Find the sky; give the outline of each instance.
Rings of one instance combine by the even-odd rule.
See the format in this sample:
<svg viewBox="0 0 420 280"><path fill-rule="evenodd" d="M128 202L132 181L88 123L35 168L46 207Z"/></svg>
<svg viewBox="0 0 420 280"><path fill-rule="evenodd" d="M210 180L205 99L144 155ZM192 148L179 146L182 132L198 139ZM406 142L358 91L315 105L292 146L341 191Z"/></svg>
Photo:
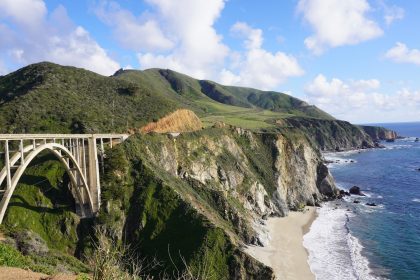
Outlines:
<svg viewBox="0 0 420 280"><path fill-rule="evenodd" d="M121 68L130 69L167 68L187 74L195 78L213 80L223 84L280 91L314 104L337 118L357 123L420 121L420 80L418 76L420 65L420 1L416 0L218 0L23 0L0 0L0 75L5 75L31 63L47 61L84 68L108 76Z"/></svg>

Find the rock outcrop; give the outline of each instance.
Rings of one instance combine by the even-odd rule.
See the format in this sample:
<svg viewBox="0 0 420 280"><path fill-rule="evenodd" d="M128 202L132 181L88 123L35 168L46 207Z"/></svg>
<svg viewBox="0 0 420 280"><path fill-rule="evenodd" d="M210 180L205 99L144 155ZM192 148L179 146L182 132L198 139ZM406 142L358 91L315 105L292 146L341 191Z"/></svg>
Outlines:
<svg viewBox="0 0 420 280"><path fill-rule="evenodd" d="M385 140L393 140L397 139L398 136L396 132L382 127L370 126L361 126L361 127L374 141Z"/></svg>
<svg viewBox="0 0 420 280"><path fill-rule="evenodd" d="M360 187L356 186L352 186L349 190L349 193L354 195L365 196L362 192L361 193Z"/></svg>
<svg viewBox="0 0 420 280"><path fill-rule="evenodd" d="M285 216L290 209L296 210L305 205L317 205L321 200L331 197L335 197L338 193L333 180L318 151L304 138L297 138L291 139L283 135L253 133L239 128L230 127L219 129L213 128L198 134L181 136L171 140L162 138L158 149L151 150L148 146L145 152L153 165L161 167L171 175L187 182L195 188L211 193L210 197L220 215L231 224L235 232L243 242L257 244L265 238L258 230L259 219L265 216ZM238 208L238 204L243 206Z"/></svg>
<svg viewBox="0 0 420 280"><path fill-rule="evenodd" d="M358 149L371 148L375 147L374 141L361 127L353 125L349 122L337 120L311 119L309 118L291 117L282 120L279 124L282 131L289 132L299 132L309 138L314 145L324 151L340 151L352 149Z"/></svg>

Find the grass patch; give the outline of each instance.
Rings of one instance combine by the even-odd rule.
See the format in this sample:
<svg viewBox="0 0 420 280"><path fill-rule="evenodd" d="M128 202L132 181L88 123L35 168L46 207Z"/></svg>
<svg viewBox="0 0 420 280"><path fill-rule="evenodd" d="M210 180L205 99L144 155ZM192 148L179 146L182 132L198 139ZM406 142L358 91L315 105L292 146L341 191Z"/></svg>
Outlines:
<svg viewBox="0 0 420 280"><path fill-rule="evenodd" d="M29 269L36 272L44 273L50 275L57 273L58 269L66 268L66 269L75 273L87 273L91 270L84 264L75 258L58 252L52 252L48 255L43 256L31 254L32 255L24 255L19 251L10 245L2 243L0 243L0 266L15 267L25 269Z"/></svg>

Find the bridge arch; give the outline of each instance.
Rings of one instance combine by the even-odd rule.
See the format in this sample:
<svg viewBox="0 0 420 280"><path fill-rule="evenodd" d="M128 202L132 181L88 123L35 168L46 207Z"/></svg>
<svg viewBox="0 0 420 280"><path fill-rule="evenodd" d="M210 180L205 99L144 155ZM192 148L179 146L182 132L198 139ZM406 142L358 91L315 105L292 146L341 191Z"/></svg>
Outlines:
<svg viewBox="0 0 420 280"><path fill-rule="evenodd" d="M86 177L78 162L70 150L67 149L64 145L56 143L45 143L38 146L34 145L30 145L25 147L19 152L13 155L13 157L9 160L12 166L22 159L25 152L29 152L29 154L25 155L24 159L17 168L10 180L10 187L6 189L0 202L0 225L2 222L10 200L18 183L24 172L35 157L44 151L50 151L64 166L76 193L77 199L81 206L82 216L92 215L95 211L94 205ZM0 184L4 181L10 171L6 165L0 173ZM83 205L88 205L87 210ZM82 189L85 190L82 195ZM89 213L85 213L88 209Z"/></svg>

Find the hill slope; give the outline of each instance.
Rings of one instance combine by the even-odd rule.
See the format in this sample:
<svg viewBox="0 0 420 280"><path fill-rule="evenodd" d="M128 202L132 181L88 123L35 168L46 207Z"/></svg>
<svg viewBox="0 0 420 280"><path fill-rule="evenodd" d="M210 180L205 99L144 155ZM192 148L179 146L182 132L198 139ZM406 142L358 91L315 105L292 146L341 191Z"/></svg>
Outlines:
<svg viewBox="0 0 420 280"><path fill-rule="evenodd" d="M0 78L0 133L51 132L77 133L106 132L114 131L119 132L126 131L127 127L138 127L167 114L179 107L177 104L139 84L135 84L119 79L102 76L89 71L72 67L65 67L50 63L41 63L28 66L10 74Z"/></svg>
<svg viewBox="0 0 420 280"><path fill-rule="evenodd" d="M171 70L159 69L149 69L144 71L132 70L118 71L114 76L120 79L143 85L147 85L151 90L160 92L166 95L167 98L177 102L194 111L207 122L211 122L215 120L226 119L228 123L234 121L248 115L248 120L252 114L254 121L270 122L271 118L281 118L291 116L295 116L326 119L333 120L332 116L314 106L309 105L305 102L283 93L271 91L262 91L250 88L228 86L224 86L208 80L198 80L177 72ZM239 123L232 123L231 124L236 125Z"/></svg>
<svg viewBox="0 0 420 280"><path fill-rule="evenodd" d="M83 69L62 66L45 62L28 66L0 78L0 133L49 132L75 132L86 133L95 132L126 131L130 128L137 128L156 120L178 109L191 109L201 118L205 125L210 125L219 120L230 124L252 129L274 128L276 119L294 116L327 119L333 119L330 115L300 100L282 93L260 91L255 89L223 86L210 81L200 81L170 70L156 69L141 71L130 70L117 72L113 77L105 77Z"/></svg>

